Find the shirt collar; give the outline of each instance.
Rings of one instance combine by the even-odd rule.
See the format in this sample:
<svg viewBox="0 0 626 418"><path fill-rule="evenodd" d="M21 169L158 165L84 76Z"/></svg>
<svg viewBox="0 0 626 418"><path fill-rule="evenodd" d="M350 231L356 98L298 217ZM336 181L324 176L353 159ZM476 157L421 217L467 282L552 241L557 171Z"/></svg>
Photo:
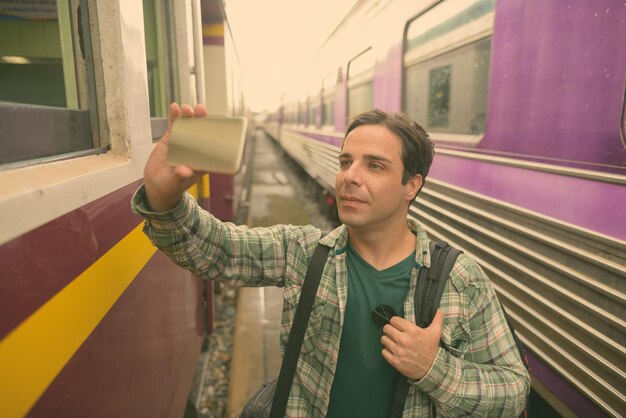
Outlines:
<svg viewBox="0 0 626 418"><path fill-rule="evenodd" d="M408 217L407 224L409 228L416 236L416 262L427 267L430 267L429 239L422 225L414 219ZM348 242L348 230L347 226L342 224L334 230L329 233L320 240L321 244L328 246L334 249L335 254L339 254L345 252Z"/></svg>
<svg viewBox="0 0 626 418"><path fill-rule="evenodd" d="M424 229L420 223L416 220L408 217L407 222L409 229L417 236L416 243L416 262L428 268L429 268L431 264L429 246L430 241Z"/></svg>

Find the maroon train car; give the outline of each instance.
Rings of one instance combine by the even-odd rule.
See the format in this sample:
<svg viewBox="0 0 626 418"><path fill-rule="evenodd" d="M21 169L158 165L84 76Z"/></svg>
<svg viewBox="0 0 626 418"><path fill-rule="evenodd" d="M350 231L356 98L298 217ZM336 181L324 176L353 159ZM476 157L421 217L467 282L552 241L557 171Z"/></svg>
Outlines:
<svg viewBox="0 0 626 418"><path fill-rule="evenodd" d="M0 417L170 417L183 416L202 343L211 326L211 289L190 273L178 267L156 250L142 233L142 221L130 209L131 196L141 184L144 163L167 124L167 110L169 102L205 103L205 81L224 86L223 102L210 101L206 106L214 113L226 113L235 106L227 101L230 88L226 80L212 80L218 74L231 73L230 69L210 69L205 76L203 55L223 64L229 39L224 40L224 21L218 1L193 1L95 2L81 0L66 2L0 2L0 217ZM206 177L190 190L204 205L213 205L219 217L233 219L233 177L217 176ZM195 71L188 75L190 63Z"/></svg>

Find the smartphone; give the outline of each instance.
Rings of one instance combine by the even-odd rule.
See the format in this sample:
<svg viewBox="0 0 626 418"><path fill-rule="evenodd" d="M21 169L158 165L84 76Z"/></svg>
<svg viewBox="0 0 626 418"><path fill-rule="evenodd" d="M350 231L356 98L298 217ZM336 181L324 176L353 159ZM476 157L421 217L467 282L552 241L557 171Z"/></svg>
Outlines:
<svg viewBox="0 0 626 418"><path fill-rule="evenodd" d="M213 116L200 117L179 118L173 123L168 150L168 164L173 166L185 165L197 170L214 172L226 174L235 174L240 170L245 143L247 124L247 119L243 117Z"/></svg>

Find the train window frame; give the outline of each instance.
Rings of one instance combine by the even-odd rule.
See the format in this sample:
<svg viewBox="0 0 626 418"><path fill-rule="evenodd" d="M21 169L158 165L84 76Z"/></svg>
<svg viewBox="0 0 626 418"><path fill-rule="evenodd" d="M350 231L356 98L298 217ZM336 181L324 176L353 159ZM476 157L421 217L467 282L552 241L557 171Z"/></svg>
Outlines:
<svg viewBox="0 0 626 418"><path fill-rule="evenodd" d="M282 110L282 119L281 117L280 122L284 125L286 125L290 123L291 112L290 105L291 103L287 101L281 101L280 106Z"/></svg>
<svg viewBox="0 0 626 418"><path fill-rule="evenodd" d="M90 19L81 18L83 32L78 32L78 20L72 24L72 40L76 53L76 66L89 71L77 71L77 80L80 105L88 109L92 133L90 137L100 141L100 148L87 151L50 156L37 160L22 161L0 169L0 214L21 213L20 218L13 217L6 227L0 228L0 243L8 241L114 191L140 179L146 157L153 148L150 134L143 38L134 35L143 31L143 18L140 2L114 2L110 4L93 0L68 0L73 19L87 14ZM21 119L22 126L18 138L37 121L30 118L13 114L15 120ZM40 110L51 111L48 107L24 106ZM68 115L72 113L62 107L55 110Z"/></svg>
<svg viewBox="0 0 626 418"><path fill-rule="evenodd" d="M440 141L462 143L469 145L474 145L480 142L485 135L489 93L489 70L491 62L491 43L494 25L495 0L475 0L460 12L449 2L439 2L408 20L405 25L403 39L401 105L402 111L417 119L407 106L409 88L408 75L409 70L419 65L434 64L439 60L464 52L472 47L478 48L479 42L489 41L488 62L482 75L486 78L483 98L485 105L482 121L482 132L476 134L468 133L443 132L428 126L425 122L417 120L430 134L433 139ZM449 24L463 12L471 11L472 7L479 9L478 18L470 20L462 25L445 32L446 28L444 22ZM426 43L411 47L410 43L420 36L426 39ZM432 77L432 70L440 69L442 65L429 69L429 77ZM433 86L432 79L429 79L430 90L438 86ZM426 96L431 95L432 91L427 91ZM431 103L427 101L426 106L430 108ZM444 20L447 14L448 20ZM448 83L448 93L450 88Z"/></svg>
<svg viewBox="0 0 626 418"><path fill-rule="evenodd" d="M299 100L297 106L298 112L297 121L297 125L302 127L306 126L307 122L307 116L308 112L306 99L305 101Z"/></svg>
<svg viewBox="0 0 626 418"><path fill-rule="evenodd" d="M328 129L330 128L334 129L334 112L335 94L337 82L337 74L334 72L327 75L322 81L321 97L322 101L321 122L322 128Z"/></svg>
<svg viewBox="0 0 626 418"><path fill-rule="evenodd" d="M369 47L352 58L347 64L346 81L346 114L348 118L373 107L373 77L376 58L375 57L373 48ZM370 101L369 106L361 106L357 107L358 111L351 111L351 104L350 93L356 89L364 87L368 88L370 96Z"/></svg>
<svg viewBox="0 0 626 418"><path fill-rule="evenodd" d="M311 95L306 99L307 107L307 126L317 126L316 116L317 114L318 100L315 100L319 97L316 95Z"/></svg>
<svg viewBox="0 0 626 418"><path fill-rule="evenodd" d="M295 103L292 101L286 101L283 107L284 111L283 112L283 124L288 125L292 125L294 124L295 116Z"/></svg>
<svg viewBox="0 0 626 418"><path fill-rule="evenodd" d="M144 34L150 111L152 136L153 142L157 142L167 130L169 106L175 96L173 79L174 73L174 67L171 59L173 48L171 35L172 31L170 20L164 18L171 13L169 2L164 2L153 0L141 0L144 14Z"/></svg>
<svg viewBox="0 0 626 418"><path fill-rule="evenodd" d="M297 126L298 122L299 112L299 105L297 101L296 100L292 100L290 104L290 113L291 115L290 120L290 124L293 126Z"/></svg>
<svg viewBox="0 0 626 418"><path fill-rule="evenodd" d="M57 0L56 5L56 18L58 25L65 100L64 106L56 106L48 104L34 104L30 102L6 101L0 102L0 123L3 127L0 137L0 146L3 151L0 157L0 171L4 171L84 156L105 153L109 144L99 134L95 92L95 77L92 57L91 31L90 24L83 24L90 21L90 9L89 0ZM26 56L5 57L0 57L0 63L12 62L27 65L39 62ZM43 139L34 144L11 140L26 136Z"/></svg>

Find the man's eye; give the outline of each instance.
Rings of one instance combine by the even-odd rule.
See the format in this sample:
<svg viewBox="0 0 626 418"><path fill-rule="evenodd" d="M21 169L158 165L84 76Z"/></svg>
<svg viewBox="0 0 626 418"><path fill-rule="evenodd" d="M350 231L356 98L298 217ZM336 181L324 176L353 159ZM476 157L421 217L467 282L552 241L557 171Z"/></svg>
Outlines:
<svg viewBox="0 0 626 418"><path fill-rule="evenodd" d="M342 167L348 167L350 165L350 161L346 160L340 160L339 162L339 166Z"/></svg>
<svg viewBox="0 0 626 418"><path fill-rule="evenodd" d="M370 165L369 165L371 169L378 171L383 169L383 167L379 164L374 163L370 163Z"/></svg>

